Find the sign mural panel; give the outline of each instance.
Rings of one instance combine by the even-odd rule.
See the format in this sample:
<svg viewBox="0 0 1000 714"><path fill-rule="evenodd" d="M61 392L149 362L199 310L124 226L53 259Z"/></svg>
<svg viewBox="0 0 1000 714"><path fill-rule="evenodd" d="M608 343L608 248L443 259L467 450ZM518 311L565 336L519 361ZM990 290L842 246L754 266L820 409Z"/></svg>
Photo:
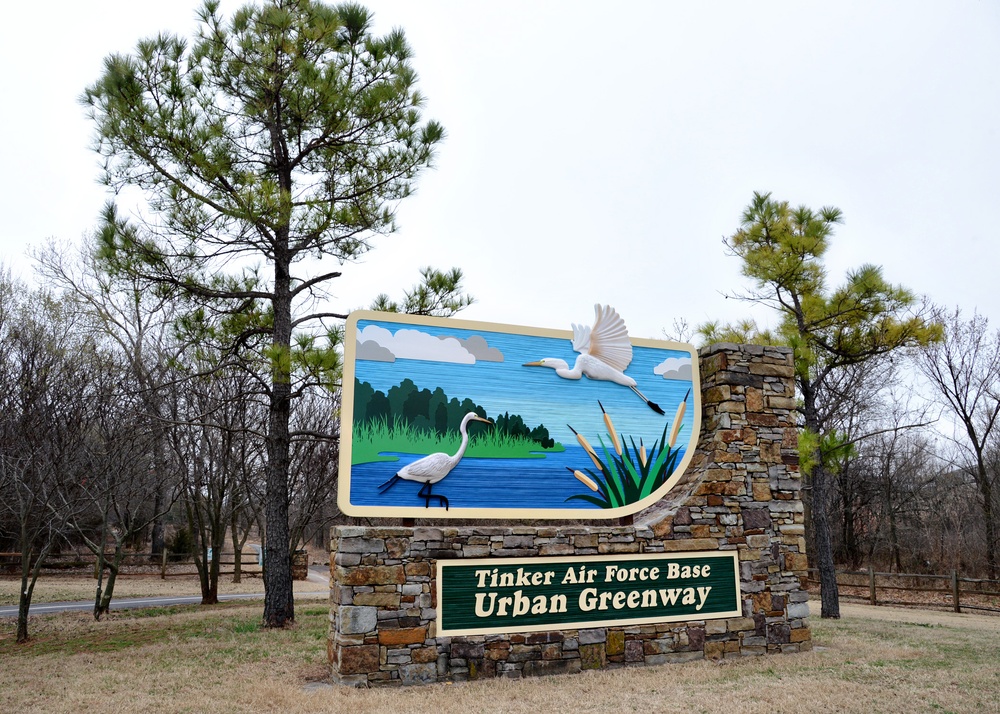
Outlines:
<svg viewBox="0 0 1000 714"><path fill-rule="evenodd" d="M437 561L438 635L445 636L548 630L736 617L741 616L737 552L677 554L656 554L562 558L532 558Z"/></svg>
<svg viewBox="0 0 1000 714"><path fill-rule="evenodd" d="M624 321L612 307L595 306L594 322L563 331L374 312L353 313L347 323L342 415L342 440L338 500L342 512L358 516L460 518L611 518L635 513L665 495L690 461L701 426L696 352L689 344L629 338Z"/></svg>

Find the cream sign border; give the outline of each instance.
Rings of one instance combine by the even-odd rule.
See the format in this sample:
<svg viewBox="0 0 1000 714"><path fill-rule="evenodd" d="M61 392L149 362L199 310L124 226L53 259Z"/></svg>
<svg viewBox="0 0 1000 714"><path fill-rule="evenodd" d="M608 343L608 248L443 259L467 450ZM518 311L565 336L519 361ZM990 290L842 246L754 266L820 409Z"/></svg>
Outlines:
<svg viewBox="0 0 1000 714"><path fill-rule="evenodd" d="M453 507L447 511L440 508L426 509L422 506L388 506L351 504L350 499L350 473L352 462L352 445L350 437L353 420L357 349L357 323L361 320L397 323L401 326L424 326L552 338L571 341L574 335L571 331L462 320L368 311L355 311L350 314L345 327L344 356L341 409L341 438L338 485L338 507L346 515L360 517L455 519L459 518L548 519L587 519L598 520L619 518L639 512L663 498L679 480L691 462L701 432L701 404L700 377L697 353L691 345L672 341L630 338L634 346L687 352L691 354L693 425L685 453L667 482L640 501L615 508L602 509L558 508L471 508Z"/></svg>

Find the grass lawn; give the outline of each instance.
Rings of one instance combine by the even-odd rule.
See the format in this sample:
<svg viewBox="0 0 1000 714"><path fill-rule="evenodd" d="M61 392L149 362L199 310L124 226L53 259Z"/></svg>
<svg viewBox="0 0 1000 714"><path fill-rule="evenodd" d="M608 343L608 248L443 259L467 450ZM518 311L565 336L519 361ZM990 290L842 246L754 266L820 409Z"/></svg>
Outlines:
<svg viewBox="0 0 1000 714"><path fill-rule="evenodd" d="M326 604L307 602L298 604L296 627L278 632L260 630L261 603L120 612L98 624L85 614L70 613L32 618L33 641L19 647L13 640L14 620L0 621L0 712L331 712L468 714L472 712L726 712L843 712L847 713L1000 712L1000 618L847 605L841 621L812 620L816 649L808 653L656 667L643 667L521 681L495 681L394 689L358 690L322 685L328 675L325 640L328 615Z"/></svg>

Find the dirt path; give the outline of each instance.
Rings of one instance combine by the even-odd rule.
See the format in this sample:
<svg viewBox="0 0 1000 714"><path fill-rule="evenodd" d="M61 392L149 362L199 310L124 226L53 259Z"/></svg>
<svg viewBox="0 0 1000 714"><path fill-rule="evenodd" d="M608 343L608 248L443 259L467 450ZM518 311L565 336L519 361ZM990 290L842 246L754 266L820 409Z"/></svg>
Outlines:
<svg viewBox="0 0 1000 714"><path fill-rule="evenodd" d="M1000 632L1000 616L990 615L904 608L885 606L874 606L857 603L840 603L841 619L858 618L917 624L936 625L959 628ZM820 601L810 599L810 609L812 617L820 618Z"/></svg>

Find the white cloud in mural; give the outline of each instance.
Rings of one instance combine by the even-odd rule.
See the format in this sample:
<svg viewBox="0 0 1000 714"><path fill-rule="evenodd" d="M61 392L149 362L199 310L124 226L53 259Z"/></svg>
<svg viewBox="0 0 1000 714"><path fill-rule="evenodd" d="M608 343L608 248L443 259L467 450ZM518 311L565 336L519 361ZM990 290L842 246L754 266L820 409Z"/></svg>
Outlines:
<svg viewBox="0 0 1000 714"><path fill-rule="evenodd" d="M452 337L442 339L414 329L400 329L394 333L378 325L368 325L357 334L359 349L357 355L358 359L371 359L362 354L374 354L377 361L389 361L383 351L375 351L375 346L381 347L397 359L407 359L464 364L474 364L477 358L456 339Z"/></svg>
<svg viewBox="0 0 1000 714"><path fill-rule="evenodd" d="M670 357L665 360L654 368L654 374L660 375L665 379L691 380L692 376L692 366L690 358L682 358Z"/></svg>
<svg viewBox="0 0 1000 714"><path fill-rule="evenodd" d="M504 358L503 354L498 348L490 347L485 339L479 335L473 335L466 339L445 337L439 337L439 339L457 339L462 345L466 349L479 361L490 362L503 362Z"/></svg>
<svg viewBox="0 0 1000 714"><path fill-rule="evenodd" d="M395 361L395 356L391 351L372 340L360 341L359 339L356 354L356 358L360 360L376 361L387 362L391 363Z"/></svg>

